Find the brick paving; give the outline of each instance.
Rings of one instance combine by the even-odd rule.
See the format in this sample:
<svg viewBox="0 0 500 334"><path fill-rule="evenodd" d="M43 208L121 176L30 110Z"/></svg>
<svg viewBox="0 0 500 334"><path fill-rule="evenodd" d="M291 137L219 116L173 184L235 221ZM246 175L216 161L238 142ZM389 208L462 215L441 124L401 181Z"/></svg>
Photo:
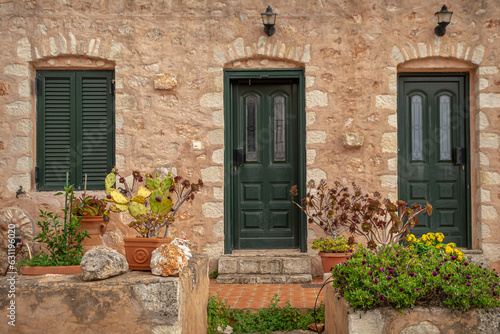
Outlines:
<svg viewBox="0 0 500 334"><path fill-rule="evenodd" d="M313 309L321 287L319 286L323 283L322 278L313 278L313 287L302 284L216 284L214 279L210 281L210 295L219 295L223 300L227 299L227 303L231 308L242 309L257 309L267 307L271 300L274 294L278 294L280 301L277 305L283 307L287 301L290 301L291 306L303 309ZM324 288L319 295L318 300L318 304L323 301Z"/></svg>

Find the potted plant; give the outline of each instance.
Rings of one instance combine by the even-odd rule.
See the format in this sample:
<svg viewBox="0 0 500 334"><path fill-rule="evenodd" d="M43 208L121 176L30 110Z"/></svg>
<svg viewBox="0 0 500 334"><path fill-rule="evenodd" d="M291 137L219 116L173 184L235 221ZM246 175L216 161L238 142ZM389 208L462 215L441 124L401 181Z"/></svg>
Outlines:
<svg viewBox="0 0 500 334"><path fill-rule="evenodd" d="M319 254L324 272L330 272L333 266L346 260L349 253L354 247L343 234L348 230L348 227L341 225L339 221L334 219L332 215L334 211L335 203L333 199L336 195L332 190L327 188L327 184L323 179L316 188L314 180L310 180L307 185L307 193L305 198L299 203L291 201L296 205L305 213L308 218L308 223L315 224L321 228L328 237L315 239L312 248L319 250ZM297 187L293 186L290 191L292 198L298 195Z"/></svg>
<svg viewBox="0 0 500 334"><path fill-rule="evenodd" d="M354 250L355 246L350 244L348 238L342 235L340 235L334 239L332 238L319 238L314 240L311 248L319 251L318 255L321 257L322 265L324 273L330 272L334 266L345 261L350 253Z"/></svg>
<svg viewBox="0 0 500 334"><path fill-rule="evenodd" d="M367 247L375 252L388 246L404 240L409 233L411 228L416 227L419 223L417 216L422 213L432 215L432 206L428 203L424 207L416 202L409 207L407 202L399 200L394 203L387 199L381 200L380 193L376 192L372 195L362 193L360 187L352 182L352 189L343 185L338 180L333 188L328 189L328 196L322 199L329 202L325 205L327 212L327 217L331 224L335 226L339 225L348 229L351 234L355 234L365 238L367 242ZM309 202L319 201L312 194ZM320 203L323 195L319 190L316 196L320 196ZM352 235L349 239L351 244L355 243ZM326 188L326 182L322 181L322 185L318 188L322 187Z"/></svg>
<svg viewBox="0 0 500 334"><path fill-rule="evenodd" d="M85 229L90 237L83 241L82 245L86 251L87 250L94 246L102 244L102 237L106 231L109 218L109 211L107 208L107 202L94 196L85 195L85 191L82 196L74 201L72 207L72 212L76 217L81 217L79 231L83 232Z"/></svg>
<svg viewBox="0 0 500 334"><path fill-rule="evenodd" d="M88 236L87 231L79 232L80 222L80 218L72 214L72 203L74 199L73 185L64 187L65 200L64 215L64 221L60 221L57 213L47 212L40 210L40 218L43 218L36 224L41 228L41 232L33 240L45 244L39 253L29 259L19 261L19 266L21 266L21 274L26 275L61 274L74 274L81 273L80 263L83 255L83 250L82 243ZM57 192L56 196L63 194Z"/></svg>
<svg viewBox="0 0 500 334"><path fill-rule="evenodd" d="M105 200L112 203L110 210L114 212L128 212L134 220L128 225L139 233L136 238L124 238L126 255L131 270L150 270L151 253L163 243L168 243L172 240L167 238L169 226L174 222L176 214L184 202L193 200L196 194L203 186L203 182L193 183L179 176L173 177L169 175L162 179L158 175L154 176L147 174L144 179L138 171L133 171L132 176L133 182L131 187L124 177L119 174L116 168L105 178L107 196ZM125 187L119 191L116 187L116 180Z"/></svg>

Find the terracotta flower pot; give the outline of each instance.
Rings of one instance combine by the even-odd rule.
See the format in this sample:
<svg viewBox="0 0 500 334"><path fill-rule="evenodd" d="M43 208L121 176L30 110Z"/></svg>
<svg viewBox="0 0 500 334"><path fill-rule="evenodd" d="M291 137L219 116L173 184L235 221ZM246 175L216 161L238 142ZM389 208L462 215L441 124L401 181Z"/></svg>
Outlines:
<svg viewBox="0 0 500 334"><path fill-rule="evenodd" d="M71 266L21 266L21 275L34 275L57 274L81 274L82 272L80 265L75 265Z"/></svg>
<svg viewBox="0 0 500 334"><path fill-rule="evenodd" d="M322 265L324 273L329 273L335 265L339 264L345 261L346 261L347 257L348 257L349 253L327 253L319 252L318 254L321 258Z"/></svg>
<svg viewBox="0 0 500 334"><path fill-rule="evenodd" d="M162 244L169 243L173 240L170 238L145 238L125 237L124 239L126 258L128 263L131 270L151 270L150 265L151 257L151 253Z"/></svg>
<svg viewBox="0 0 500 334"><path fill-rule="evenodd" d="M103 236L106 231L108 222L104 222L103 216L83 216L80 222L80 226L78 229L81 233L86 229L90 238L85 238L82 243L83 249L84 247L84 252L92 248L93 246L102 245L102 240L101 236Z"/></svg>

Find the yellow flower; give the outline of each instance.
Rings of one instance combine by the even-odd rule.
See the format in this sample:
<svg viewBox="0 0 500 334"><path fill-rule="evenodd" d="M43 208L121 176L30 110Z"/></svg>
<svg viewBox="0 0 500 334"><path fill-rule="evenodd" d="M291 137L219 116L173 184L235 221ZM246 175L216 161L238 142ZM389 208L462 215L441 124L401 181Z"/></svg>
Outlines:
<svg viewBox="0 0 500 334"><path fill-rule="evenodd" d="M456 244L452 242L453 243L448 243L448 246L453 247L453 248L456 247Z"/></svg>
<svg viewBox="0 0 500 334"><path fill-rule="evenodd" d="M436 247L436 249L440 249L444 246L441 244L437 244Z"/></svg>
<svg viewBox="0 0 500 334"><path fill-rule="evenodd" d="M424 233L424 236L423 234L421 238L423 241L427 241L427 237Z"/></svg>
<svg viewBox="0 0 500 334"><path fill-rule="evenodd" d="M407 236L407 242L411 243L415 241L416 241L416 239L414 235L412 234L411 234Z"/></svg>
<svg viewBox="0 0 500 334"><path fill-rule="evenodd" d="M436 235L438 242L442 242L444 239L444 235L441 233L436 233Z"/></svg>
<svg viewBox="0 0 500 334"><path fill-rule="evenodd" d="M427 246L431 246L432 244L432 242L431 241L427 241L425 245Z"/></svg>
<svg viewBox="0 0 500 334"><path fill-rule="evenodd" d="M453 248L448 245L447 245L445 249L446 253L450 254L451 253L453 252Z"/></svg>
<svg viewBox="0 0 500 334"><path fill-rule="evenodd" d="M463 255L460 255L456 258L460 261L461 261L463 257L461 256Z"/></svg>
<svg viewBox="0 0 500 334"><path fill-rule="evenodd" d="M427 236L427 238L431 240L435 240L435 237L433 233L428 233Z"/></svg>

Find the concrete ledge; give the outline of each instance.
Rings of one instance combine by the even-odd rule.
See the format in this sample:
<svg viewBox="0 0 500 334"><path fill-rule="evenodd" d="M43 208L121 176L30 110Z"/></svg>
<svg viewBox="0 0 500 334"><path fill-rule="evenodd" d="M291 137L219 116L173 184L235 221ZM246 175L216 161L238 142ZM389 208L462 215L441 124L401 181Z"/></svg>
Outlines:
<svg viewBox="0 0 500 334"><path fill-rule="evenodd" d="M84 282L79 275L49 275L29 277L23 276L17 277L15 283L15 298L8 299L10 284L4 277L0 282L0 318L0 333L7 333L90 333L207 333L207 309L209 285L208 272L208 257L199 255L194 255L180 277L159 277L147 272L132 271L125 274L100 281ZM15 300L15 327L7 325L10 300Z"/></svg>
<svg viewBox="0 0 500 334"><path fill-rule="evenodd" d="M367 311L354 311L345 300L333 292L333 286L329 283L325 289L325 332L329 334L397 334L430 333L476 334L495 334L500 333L500 308L485 310L474 310L467 312L455 311L440 307L416 307L411 310L405 310L402 314L391 308L379 308Z"/></svg>

